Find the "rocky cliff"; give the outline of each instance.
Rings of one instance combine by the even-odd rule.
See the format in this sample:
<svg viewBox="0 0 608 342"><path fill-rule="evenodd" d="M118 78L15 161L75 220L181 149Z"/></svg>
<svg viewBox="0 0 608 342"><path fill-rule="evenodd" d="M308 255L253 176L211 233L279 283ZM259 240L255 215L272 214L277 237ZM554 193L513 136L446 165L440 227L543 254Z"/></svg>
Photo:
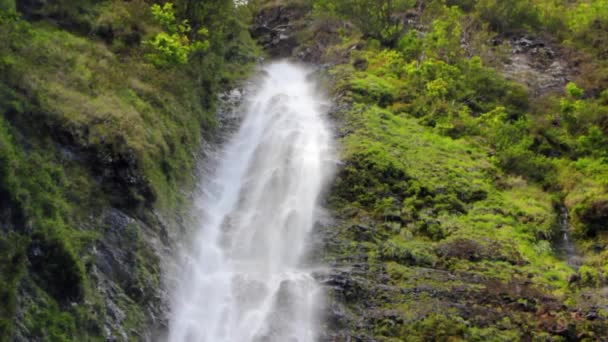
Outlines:
<svg viewBox="0 0 608 342"><path fill-rule="evenodd" d="M321 0L314 7L292 2L269 4L259 10L251 31L272 55L287 56L320 66L319 76L335 99L330 113L341 145L341 166L335 183L327 195L328 217L317 224L317 232L321 238L314 258L332 266L330 274L318 274L330 297L327 307L324 341L531 340L602 340L608 333L604 274L596 272L598 258L605 256L605 239L579 236L578 249L585 254L583 265L571 266L556 244L560 237L558 213L561 198L573 196L573 190L551 176L554 160L544 159L539 166L524 166L513 154L501 163L500 144L517 144L516 136L527 130L517 118L541 110L533 103L560 96L567 83L585 78L569 50L550 37L534 36L534 30L492 34L456 7L440 7L423 2L404 13L395 13L402 38L397 44L380 42L360 29L347 10L339 13L339 3L323 12ZM545 152L548 158L564 158L564 145L552 142ZM544 128L530 134L536 145L550 136ZM486 125L490 117L514 126ZM510 137L502 143L497 140L503 129ZM595 177L584 191L591 191L598 183ZM581 246L592 243L599 248L590 250ZM577 235L573 229L566 228L567 233ZM602 201L600 194L590 201ZM589 214L601 220L602 214Z"/></svg>
<svg viewBox="0 0 608 342"><path fill-rule="evenodd" d="M220 2L194 15L188 2L179 2L163 11L184 19L193 27L215 26L215 30L205 35L207 50L191 54L188 61L160 65L152 58L159 53L150 42L160 32L167 29L156 20L150 4L144 1L21 1L17 2L2 3L0 17L0 220L0 341L115 340L143 340L158 336L165 324L167 295L163 289L163 260L174 251L176 240L183 232L195 164L200 155L203 137L212 138L215 128L216 97L220 89L246 74L249 64L255 60L255 49L231 2ZM215 11L210 20L208 11Z"/></svg>

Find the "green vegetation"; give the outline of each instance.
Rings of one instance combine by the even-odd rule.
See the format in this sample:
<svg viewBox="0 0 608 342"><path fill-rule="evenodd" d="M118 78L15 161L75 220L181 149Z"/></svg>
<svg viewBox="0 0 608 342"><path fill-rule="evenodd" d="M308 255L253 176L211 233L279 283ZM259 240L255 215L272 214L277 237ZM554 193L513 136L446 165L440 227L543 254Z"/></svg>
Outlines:
<svg viewBox="0 0 608 342"><path fill-rule="evenodd" d="M392 28L387 36L366 26L377 22L372 15L367 22L355 9L320 0L312 1L310 21L335 25L338 43L325 47L324 60L335 64L330 70L340 110L334 114L340 128L343 164L329 202L339 221L335 226L337 242L332 241L324 257L336 265L368 265L367 282L360 281L360 299L346 301L347 311L369 319L350 328L366 338L390 341L406 336L412 340L447 339L479 340L548 339L597 339L606 333L606 323L571 316L573 310L585 311L608 303L608 298L599 294L608 277L605 256L608 239L608 161L606 154L608 143L608 66L605 62L607 4L603 1L558 2L539 0L497 1L432 1L407 4L403 8L384 6L392 12L383 22ZM505 66L516 37L537 39L559 51L559 57L579 61L570 82L563 82L560 89L530 89L524 79L508 79ZM568 209L582 266L570 267L559 251L558 208L563 205ZM539 63L551 63L556 53L539 57ZM377 284L377 279L389 279L388 287ZM598 315L605 318L608 314L603 308Z"/></svg>
<svg viewBox="0 0 608 342"><path fill-rule="evenodd" d="M215 128L215 100L219 90L246 76L258 52L245 29L243 11L236 8L232 1L219 1L212 4L184 1L155 4L141 0L127 1L102 1L0 2L0 176L0 340L39 339L54 341L77 340L103 340L113 333L135 338L146 331L149 320L147 307L157 306L160 283L160 261L149 245L150 234L163 238L175 212L184 206L187 200L179 189L191 185L194 160L202 136ZM133 219L120 236L110 230L120 228L104 221L114 209L126 213ZM118 319L122 333L104 323ZM129 252L121 259L119 253L103 249L114 248ZM110 258L110 270L98 268ZM108 282L112 282L112 298L108 297ZM163 216L166 221L162 227L158 216Z"/></svg>
<svg viewBox="0 0 608 342"><path fill-rule="evenodd" d="M228 1L24 1L0 0L0 285L0 339L103 340L122 334L121 338L140 339L150 319L148 309L159 307L160 265L149 239L166 240L174 214L189 201L178 189L192 185L191 173L201 137L215 129L215 101L218 91L245 77L259 52L245 26L256 9L287 5L311 12L297 24L300 52L310 50L328 65L338 109L333 114L341 141L343 165L327 201L337 220L323 257L334 266L352 269L337 295L347 318L330 328L345 330L356 339L390 341L462 340L479 341L542 340L600 340L608 335L605 288L608 279L608 1L498 0L326 0L250 1L247 6ZM572 267L559 250L561 206L568 210L579 263ZM515 53L532 60L521 78L508 73L521 62L512 58ZM556 80L548 87L534 86L535 70ZM563 63L565 71L556 73L551 65Z"/></svg>
<svg viewBox="0 0 608 342"><path fill-rule="evenodd" d="M191 53L204 52L209 49L209 42L205 40L198 40L191 43L188 35L192 29L186 18L181 23L177 23L174 10L172 3L167 2L162 7L157 4L152 5L152 13L156 21L161 24L166 32L160 32L152 39L146 42L156 51L148 56L153 64L159 67L177 64L186 64ZM207 28L201 28L197 31L196 35L205 38L208 34Z"/></svg>
<svg viewBox="0 0 608 342"><path fill-rule="evenodd" d="M334 15L351 20L360 28L365 35L381 40L386 43L391 44L395 42L402 29L402 24L393 15L403 12L415 5L415 1L411 0L343 0L336 1L324 0L314 1L314 11L321 16L330 16Z"/></svg>

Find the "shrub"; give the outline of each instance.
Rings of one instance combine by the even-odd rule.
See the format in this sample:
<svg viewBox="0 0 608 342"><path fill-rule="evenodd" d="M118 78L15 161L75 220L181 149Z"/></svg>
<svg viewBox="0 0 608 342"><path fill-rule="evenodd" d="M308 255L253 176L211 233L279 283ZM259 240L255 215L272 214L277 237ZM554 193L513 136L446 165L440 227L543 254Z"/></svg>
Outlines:
<svg viewBox="0 0 608 342"><path fill-rule="evenodd" d="M157 4L152 5L151 10L156 21L162 26L165 31L157 34L151 39L145 42L153 49L154 53L148 55L149 60L157 67L163 67L184 64L188 62L189 55L196 52L203 52L209 50L209 41L204 39L208 34L207 28L201 28L196 32L199 39L191 42L188 36L192 29L187 20L177 21L172 3L168 2L161 6Z"/></svg>
<svg viewBox="0 0 608 342"><path fill-rule="evenodd" d="M356 93L361 102L376 103L382 106L386 106L393 102L397 91L394 85L385 79L371 74L367 74L362 77L354 78L352 81L350 86L352 91Z"/></svg>
<svg viewBox="0 0 608 342"><path fill-rule="evenodd" d="M25 251L25 247L27 239L14 233L0 234L0 336L11 336L13 322L13 317L16 312L17 304L17 285L21 277L24 273L26 260Z"/></svg>
<svg viewBox="0 0 608 342"><path fill-rule="evenodd" d="M427 56L443 60L447 62L452 62L462 55L462 50L460 45L460 41L462 32L460 21L461 14L457 7L443 8L445 13L441 18L433 21L430 30L424 37L424 51Z"/></svg>
<svg viewBox="0 0 608 342"><path fill-rule="evenodd" d="M534 2L530 0L514 0L510 1L494 0L478 0L475 8L476 14L481 20L489 23L491 29L497 32L503 33L507 33L519 30L526 30L540 27L540 13Z"/></svg>
<svg viewBox="0 0 608 342"><path fill-rule="evenodd" d="M569 82L566 86L566 92L570 98L579 99L584 95L584 90L578 87L575 83L571 82Z"/></svg>
<svg viewBox="0 0 608 342"><path fill-rule="evenodd" d="M608 161L608 137L598 126L594 125L588 129L587 135L578 136L576 150L580 155L587 156L591 156L597 158L603 158Z"/></svg>
<svg viewBox="0 0 608 342"><path fill-rule="evenodd" d="M550 184L554 178L555 174L555 170L554 166L548 158L544 156L536 154L532 151L529 148L531 142L527 139L519 144L507 148L497 153L497 160L500 167L506 171L526 177L534 181Z"/></svg>
<svg viewBox="0 0 608 342"><path fill-rule="evenodd" d="M582 46L600 55L608 53L608 0L596 0L592 1L579 2L575 5L567 9L568 21L568 27L573 34L572 41L578 46Z"/></svg>
<svg viewBox="0 0 608 342"><path fill-rule="evenodd" d="M404 35L400 39L397 45L397 49L400 51L404 59L408 61L414 60L418 58L422 52L423 48L423 41L418 36L418 32L414 30L410 30Z"/></svg>
<svg viewBox="0 0 608 342"><path fill-rule="evenodd" d="M586 265L584 265L579 268L579 272L581 279L581 283L586 286L589 286L594 287L599 285L599 275L598 270L594 268Z"/></svg>
<svg viewBox="0 0 608 342"><path fill-rule="evenodd" d="M606 230L606 220L608 220L608 195L604 194L594 194L590 193L583 199L574 205L572 212L572 220L575 227L577 227L577 233L583 236L594 237L599 233Z"/></svg>
<svg viewBox="0 0 608 342"><path fill-rule="evenodd" d="M439 313L432 313L427 317L412 324L407 336L415 341L455 341L460 340L464 337L467 330L467 321L456 315L447 316Z"/></svg>
<svg viewBox="0 0 608 342"><path fill-rule="evenodd" d="M70 301L80 301L84 295L84 270L80 259L73 250L64 237L61 237L55 227L45 232L33 236L28 252L28 258L41 286L57 300L63 303Z"/></svg>
<svg viewBox="0 0 608 342"><path fill-rule="evenodd" d="M431 267L435 265L438 259L437 257L428 245L415 242L405 242L398 240L389 240L380 247L380 255L383 261L394 261L406 265L427 267Z"/></svg>
<svg viewBox="0 0 608 342"><path fill-rule="evenodd" d="M334 13L340 17L351 21L361 30L364 35L381 40L386 45L391 45L395 44L402 30L402 25L395 15L405 11L415 5L415 1L411 0L342 0L335 1L325 0L315 0L314 3L315 12Z"/></svg>

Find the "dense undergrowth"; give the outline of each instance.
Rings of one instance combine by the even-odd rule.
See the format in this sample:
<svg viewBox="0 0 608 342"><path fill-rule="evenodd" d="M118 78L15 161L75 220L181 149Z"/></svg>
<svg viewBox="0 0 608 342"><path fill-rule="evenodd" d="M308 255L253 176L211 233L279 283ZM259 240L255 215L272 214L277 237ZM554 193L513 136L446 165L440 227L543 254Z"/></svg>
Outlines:
<svg viewBox="0 0 608 342"><path fill-rule="evenodd" d="M344 163L328 202L338 219L324 256L338 268L349 267L352 272L334 298L345 304L345 313L332 321L334 330L362 339L405 340L600 340L606 336L607 299L602 292L608 281L607 249L608 195L608 85L606 55L608 4L604 1L559 2L538 0L500 1L289 1L284 6L308 7L310 11L299 37L304 52L324 43L320 61L329 63L338 109L332 114L338 125ZM565 59L570 72L555 89L532 89L526 79L509 77L507 70L518 38L538 39L554 49L539 57L539 65ZM577 265L569 264L559 247L563 232L559 225L564 205L570 215L571 232L576 239ZM382 11L382 15L365 15L371 9Z"/></svg>
<svg viewBox="0 0 608 342"><path fill-rule="evenodd" d="M192 1L177 1L160 12L152 3L144 1L69 1L24 2L2 1L0 7L0 214L0 339L35 338L45 340L102 340L116 333L104 323L110 311L99 276L99 242L110 235L98 218L110 208L117 208L141 221L129 225L121 236L122 248L133 268L127 282L118 275L114 280L123 288L116 302L125 334L121 338L134 338L147 323L145 304L151 300L146 288L161 287L157 258L144 240L140 225L157 225L156 212L170 217L187 200L178 190L191 184L194 161L201 137L214 129L215 101L218 91L245 76L258 51L243 25L246 14L229 0L202 5ZM172 41L162 41L163 37L176 38ZM179 25L179 37L173 31Z"/></svg>

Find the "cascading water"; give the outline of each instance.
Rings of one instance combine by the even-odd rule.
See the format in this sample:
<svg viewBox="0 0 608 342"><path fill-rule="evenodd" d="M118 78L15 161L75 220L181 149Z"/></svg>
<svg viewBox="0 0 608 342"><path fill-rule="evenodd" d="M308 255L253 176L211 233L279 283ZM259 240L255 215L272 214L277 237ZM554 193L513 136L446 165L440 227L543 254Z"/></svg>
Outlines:
<svg viewBox="0 0 608 342"><path fill-rule="evenodd" d="M578 270L578 269L582 264L582 259L578 252L576 247L571 237L570 217L569 216L568 210L564 205L559 208L558 218L558 222L560 230L560 234L557 240L557 250L559 255L560 255L567 261L568 265Z"/></svg>
<svg viewBox="0 0 608 342"><path fill-rule="evenodd" d="M243 107L245 115L240 128L222 151L215 173L198 202L202 215L199 232L185 257L174 294L169 331L169 341L245 342L250 341L312 341L316 339L322 295L320 287L302 263L315 219L318 198L332 171L332 156L331 135L323 117L324 100L316 93L314 83L307 78L308 72L305 68L285 62L279 62L268 65L253 94L247 97Z"/></svg>

